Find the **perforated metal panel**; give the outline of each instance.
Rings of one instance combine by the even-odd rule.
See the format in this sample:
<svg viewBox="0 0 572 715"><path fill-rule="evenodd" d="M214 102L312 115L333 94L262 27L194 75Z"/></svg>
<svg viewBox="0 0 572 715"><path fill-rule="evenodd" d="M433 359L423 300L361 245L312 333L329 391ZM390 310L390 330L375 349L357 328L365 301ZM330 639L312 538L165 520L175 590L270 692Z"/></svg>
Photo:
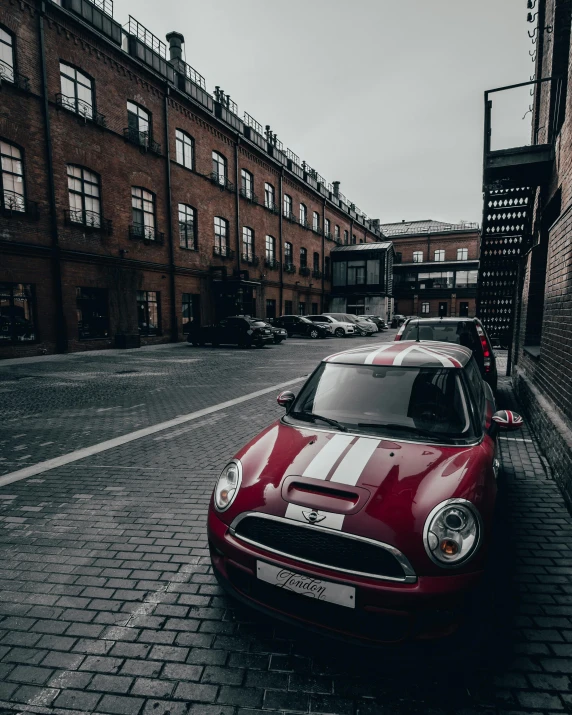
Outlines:
<svg viewBox="0 0 572 715"><path fill-rule="evenodd" d="M484 197L480 263L477 290L477 315L482 321L491 338L504 346L510 346L512 337L513 304L520 256L528 249L530 237L530 222L533 205L534 190L530 187L519 187L503 185L486 187Z"/></svg>

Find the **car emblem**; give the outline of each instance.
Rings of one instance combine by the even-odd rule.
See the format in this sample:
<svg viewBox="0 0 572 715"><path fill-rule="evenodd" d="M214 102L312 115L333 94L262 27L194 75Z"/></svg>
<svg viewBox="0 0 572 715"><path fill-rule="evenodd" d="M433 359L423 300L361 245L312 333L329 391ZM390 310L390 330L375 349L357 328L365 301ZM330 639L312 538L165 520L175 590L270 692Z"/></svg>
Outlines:
<svg viewBox="0 0 572 715"><path fill-rule="evenodd" d="M326 515L323 515L313 509L312 511L308 512L302 512L303 516L309 523L314 524L318 523L322 521L326 518Z"/></svg>

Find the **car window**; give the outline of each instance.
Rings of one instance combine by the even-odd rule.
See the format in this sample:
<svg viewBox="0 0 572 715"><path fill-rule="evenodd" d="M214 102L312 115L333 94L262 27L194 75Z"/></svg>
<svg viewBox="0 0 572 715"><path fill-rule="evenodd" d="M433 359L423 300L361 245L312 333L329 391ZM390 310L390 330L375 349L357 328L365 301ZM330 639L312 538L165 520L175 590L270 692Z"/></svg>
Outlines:
<svg viewBox="0 0 572 715"><path fill-rule="evenodd" d="M476 409L477 417L479 421L484 420L485 404L485 396L484 385L480 371L474 356L473 356L465 368L464 371Z"/></svg>
<svg viewBox="0 0 572 715"><path fill-rule="evenodd" d="M466 347L472 350L479 349L480 345L474 324L468 321L449 322L439 321L422 321L412 320L407 323L400 340L416 340L419 335L419 340L425 340L446 342L458 344Z"/></svg>
<svg viewBox="0 0 572 715"><path fill-rule="evenodd" d="M300 319L299 317L299 322L305 324L312 324L312 321L305 317L301 317Z"/></svg>
<svg viewBox="0 0 572 715"><path fill-rule="evenodd" d="M437 439L464 440L474 436L468 408L466 393L458 370L449 368L418 368L387 366L346 365L323 363L303 387L288 416L295 420L298 413L302 418L314 414L336 420L353 431L377 434L401 435L406 439L426 440L433 437Z"/></svg>

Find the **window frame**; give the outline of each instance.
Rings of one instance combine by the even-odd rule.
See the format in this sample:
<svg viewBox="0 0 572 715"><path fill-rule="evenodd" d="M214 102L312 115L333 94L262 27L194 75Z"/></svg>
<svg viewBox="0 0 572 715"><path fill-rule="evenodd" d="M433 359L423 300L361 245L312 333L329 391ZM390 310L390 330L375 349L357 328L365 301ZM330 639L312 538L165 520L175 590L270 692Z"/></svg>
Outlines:
<svg viewBox="0 0 572 715"><path fill-rule="evenodd" d="M275 210L275 188L270 182L265 182L264 191L264 203L265 207L271 210Z"/></svg>
<svg viewBox="0 0 572 715"><path fill-rule="evenodd" d="M344 245L349 245L349 231L345 229L344 230Z"/></svg>
<svg viewBox="0 0 572 715"><path fill-rule="evenodd" d="M434 252L434 261L432 262L444 262L445 260L445 249L435 249Z"/></svg>
<svg viewBox="0 0 572 715"><path fill-rule="evenodd" d="M9 305L12 312L12 317L14 317L14 309L15 305L14 296L14 288L17 286L23 286L25 291L27 286L29 290L28 305L32 318L32 326L34 334L34 339L25 341L16 339L15 334L15 321L11 322L11 338L7 340L0 339L0 347L3 345L13 345L34 344L40 341L40 337L38 328L37 313L37 305L36 284L30 283L19 283L8 281L0 281L0 285L5 285L10 287L10 301Z"/></svg>
<svg viewBox="0 0 572 715"><path fill-rule="evenodd" d="M27 209L27 200L25 162L25 151L23 147L0 136L0 141L8 146L16 149L20 155L19 162L21 167L22 195L4 188L4 173L10 176L21 176L16 173L6 171L2 166L2 162L0 158L0 207L4 209L21 213L25 213ZM22 203L18 206L17 201L14 206L6 207L5 192L22 197ZM0 156L8 156L2 154L0 148ZM15 157L10 156L10 160Z"/></svg>
<svg viewBox="0 0 572 715"><path fill-rule="evenodd" d="M325 218L324 221L324 232L325 236L330 236L331 234L331 230L330 232L331 226L331 222L329 218Z"/></svg>
<svg viewBox="0 0 572 715"><path fill-rule="evenodd" d="M293 265L293 244L288 241L284 241L284 264L285 268Z"/></svg>
<svg viewBox="0 0 572 715"><path fill-rule="evenodd" d="M461 248L457 248L457 261L468 261L468 248L466 247L459 247Z"/></svg>
<svg viewBox="0 0 572 715"><path fill-rule="evenodd" d="M428 302L422 302L421 307L421 313L424 314L429 314L430 312L430 303Z"/></svg>
<svg viewBox="0 0 572 715"><path fill-rule="evenodd" d="M73 112L83 117L93 120L96 114L95 91L95 79L81 68L76 65L60 59L59 64L60 87L62 100L61 105L63 108ZM77 74L79 74L90 82L91 104L80 98L78 91L78 84L85 88L85 84L79 81ZM74 84L74 97L64 94L64 88L62 82L63 77ZM62 66L71 70L76 74L73 78L68 75L63 75ZM79 102L89 108L91 111L81 111ZM75 100L72 106L68 101L70 99Z"/></svg>
<svg viewBox="0 0 572 715"><path fill-rule="evenodd" d="M299 210L299 222L301 226L307 227L308 223L308 210L307 205L300 201Z"/></svg>
<svg viewBox="0 0 572 715"><path fill-rule="evenodd" d="M275 237L269 234L266 234L265 239L265 257L266 261L276 261L276 241Z"/></svg>
<svg viewBox="0 0 572 715"><path fill-rule="evenodd" d="M293 214L292 210L293 206L293 201L292 197L288 194L284 193L283 196L283 215L288 218L291 218ZM288 205L288 210L287 208Z"/></svg>
<svg viewBox="0 0 572 715"><path fill-rule="evenodd" d="M138 322L138 331L141 336L150 337L158 336L162 335L161 295L161 291L137 290L136 293L136 298ZM156 332L149 332L149 303L155 303L157 307L157 325ZM139 320L139 306L142 302L146 306L145 311L145 316L147 320L147 329L143 330L140 325ZM146 301L140 301L138 295L145 292L146 296ZM148 294L154 293L156 297L156 301L149 301Z"/></svg>
<svg viewBox="0 0 572 715"><path fill-rule="evenodd" d="M0 71L0 77L1 77L3 81L7 81L13 84L16 82L17 68L16 36L14 32L4 25L0 23L0 29L12 40L10 45L1 40L2 43L11 48L12 60L12 66L0 59L0 69L1 71L1 65L4 65L10 69L11 73L11 77L4 74Z"/></svg>
<svg viewBox="0 0 572 715"><path fill-rule="evenodd" d="M190 331L189 326L194 322L200 323L200 294L181 292L181 317L182 335L188 335ZM184 318L189 316L185 316L184 312L185 305L190 306L190 318L186 323ZM196 308L199 313L198 317L194 315ZM186 301L185 296L189 297Z"/></svg>
<svg viewBox="0 0 572 715"><path fill-rule="evenodd" d="M247 261L253 261L255 254L255 234L254 229L248 226L243 226L242 233L242 258ZM246 240L247 237L249 241Z"/></svg>
<svg viewBox="0 0 572 715"><path fill-rule="evenodd" d="M412 254L412 262L415 263L422 263L423 261L423 254L424 254L423 250L414 250Z"/></svg>
<svg viewBox="0 0 572 715"><path fill-rule="evenodd" d="M221 256L228 256L229 248L229 221L223 217L219 216L213 216L214 245L214 254ZM217 233L217 220L221 229L224 227L224 252L223 249L223 243L222 241L223 235L222 231ZM217 238L218 240L218 246L217 243Z"/></svg>
<svg viewBox="0 0 572 715"><path fill-rule="evenodd" d="M313 211L312 222L312 229L315 233L320 231L320 216L319 212L315 211Z"/></svg>
<svg viewBox="0 0 572 715"><path fill-rule="evenodd" d="M302 246L299 251L299 259L300 263L299 265L301 269L303 268L307 268L308 266L308 253L307 248L306 248Z"/></svg>
<svg viewBox="0 0 572 715"><path fill-rule="evenodd" d="M179 247L182 249L196 251L198 250L198 212L196 208L189 204L179 202L177 206L178 211L179 235ZM181 220L181 207L184 207L185 216L187 219L187 210L190 209L193 214L192 224L193 222L192 246L189 246L188 232L185 228L185 241L183 246L183 235L181 231L181 227L183 223ZM187 220L184 224L189 225Z"/></svg>
<svg viewBox="0 0 572 715"><path fill-rule="evenodd" d="M218 151L213 149L211 153L212 163L212 178L219 184L225 187L228 180L228 158ZM221 174L219 170L221 164L223 168L223 174Z"/></svg>
<svg viewBox="0 0 572 715"><path fill-rule="evenodd" d="M152 139L153 134L152 113L144 106L130 99L126 99L128 132L131 141L133 142L132 131L137 131L137 142L140 146L149 147ZM142 131L140 127L139 120L143 118L139 114L140 110L147 115L147 131ZM135 116L137 120L137 128L130 126L129 121L130 116ZM137 114L134 113L129 107L130 104L137 108Z"/></svg>
<svg viewBox="0 0 572 715"><path fill-rule="evenodd" d="M146 240L156 241L158 233L157 228L157 205L155 193L144 187L131 185L131 200L132 198L131 210L133 234ZM137 209L133 206L133 198L140 198L142 202L149 201L142 194L141 197L133 197L133 189L140 190L149 194L152 198L153 210L152 214L143 208ZM143 221L143 224L136 224L133 209L140 210L143 214L143 220L145 219L145 215L152 215L153 217L152 233L146 230L149 228ZM140 225L143 229L141 233L135 230L136 225Z"/></svg>
<svg viewBox="0 0 572 715"><path fill-rule="evenodd" d="M67 163L66 166L66 174L68 181L68 200L70 224L77 225L82 225L88 228L94 228L99 229L103 228L102 189L101 178L100 174L83 165ZM77 221L72 218L72 212L77 212L79 209L72 208L71 199L72 195L81 197L82 208L81 209L82 221ZM97 199L99 206L99 211L98 213L91 209L86 209L86 198ZM85 184L97 186L98 192L98 197L85 193ZM82 192L70 188L69 183L70 178L81 182L82 188ZM79 169L82 177L70 176L69 168ZM86 181L85 171L97 178L97 182L90 181ZM88 213L97 216L97 220L92 223L88 223Z"/></svg>
<svg viewBox="0 0 572 715"><path fill-rule="evenodd" d="M251 200L254 199L254 176L252 172L245 168L241 168L241 186L242 192L244 197ZM247 184L251 184L248 189Z"/></svg>
<svg viewBox="0 0 572 715"><path fill-rule="evenodd" d="M191 171L195 171L195 139L187 132L179 128L176 128L175 135L176 163L181 166L190 170ZM185 148L190 146L190 167L186 161L186 155ZM179 144L182 144L182 157L183 161L179 161ZM182 134L182 139L177 135ZM187 142L184 140L190 140Z"/></svg>

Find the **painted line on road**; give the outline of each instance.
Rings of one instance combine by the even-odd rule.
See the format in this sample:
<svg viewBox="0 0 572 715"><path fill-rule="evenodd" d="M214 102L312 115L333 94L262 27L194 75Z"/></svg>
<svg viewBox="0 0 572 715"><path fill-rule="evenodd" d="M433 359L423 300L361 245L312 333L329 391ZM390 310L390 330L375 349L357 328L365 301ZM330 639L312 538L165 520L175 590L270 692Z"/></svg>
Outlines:
<svg viewBox="0 0 572 715"><path fill-rule="evenodd" d="M5 486L12 483L71 463L106 451L130 442L185 423L213 413L222 410L226 409L304 380L307 376L303 376L256 391L231 400L162 422L133 432L56 457L4 475L0 479L0 487Z"/></svg>
<svg viewBox="0 0 572 715"><path fill-rule="evenodd" d="M499 439L510 441L515 441L532 443L533 441L534 440L523 438L514 438L500 435Z"/></svg>

